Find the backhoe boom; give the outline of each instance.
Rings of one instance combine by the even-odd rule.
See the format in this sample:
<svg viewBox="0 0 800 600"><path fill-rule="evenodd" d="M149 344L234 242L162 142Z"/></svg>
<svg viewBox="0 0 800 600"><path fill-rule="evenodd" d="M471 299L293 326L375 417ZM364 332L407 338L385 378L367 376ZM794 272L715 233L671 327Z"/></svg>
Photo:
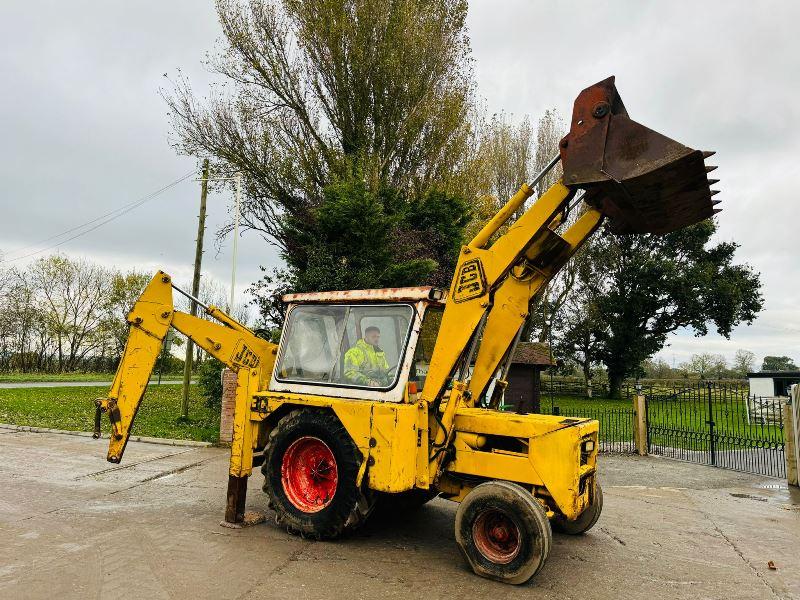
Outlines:
<svg viewBox="0 0 800 600"><path fill-rule="evenodd" d="M108 395L96 401L95 438L100 434L100 413L107 412L111 423L111 433L107 461L117 463L121 460L137 413L168 330L172 327L192 339L194 343L232 369L239 373L240 385L237 391L237 411L234 417L235 426L248 428L240 404L247 406L246 389L263 387L271 373L276 346L258 337L243 325L216 307L210 306L205 308L206 313L220 323L215 323L174 309L171 276L159 271L145 289L128 315L129 331L128 340ZM241 447L236 461L232 456L231 475L242 476L241 455L247 448ZM244 401L239 403L238 395L242 395Z"/></svg>

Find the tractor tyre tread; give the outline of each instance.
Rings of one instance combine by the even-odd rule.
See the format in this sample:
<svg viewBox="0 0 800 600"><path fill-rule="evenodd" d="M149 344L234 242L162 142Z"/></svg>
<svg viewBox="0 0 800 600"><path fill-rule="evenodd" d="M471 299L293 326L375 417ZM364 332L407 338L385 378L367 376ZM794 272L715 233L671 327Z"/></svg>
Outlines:
<svg viewBox="0 0 800 600"><path fill-rule="evenodd" d="M363 459L347 431L335 415L327 411L314 409L298 409L285 414L270 431L264 453L265 458L261 468L265 481L263 487L276 514L276 522L285 527L289 533L309 539L322 540L334 539L361 526L365 522L373 507L372 495L369 490L359 489L356 482L360 466ZM338 474L338 485L331 503L320 511L313 513L303 513L289 501L283 489L281 471L283 453L294 440L307 435L318 437L328 445L336 459Z"/></svg>
<svg viewBox="0 0 800 600"><path fill-rule="evenodd" d="M556 515L552 521L552 526L555 531L569 535L580 535L590 530L597 522L600 517L603 506L603 496L602 489L599 483L595 483L595 491L592 504L581 513L576 520L570 521L566 520L562 515Z"/></svg>
<svg viewBox="0 0 800 600"><path fill-rule="evenodd" d="M476 486L461 503L457 511L455 525L455 537L462 554L475 573L486 578L517 585L527 582L539 572L545 563L552 547L552 531L545 509L530 491L515 483L502 480L491 480ZM480 513L485 509L501 510L512 518L520 531L521 543L519 554L506 564L493 563L479 551L473 539L473 524Z"/></svg>

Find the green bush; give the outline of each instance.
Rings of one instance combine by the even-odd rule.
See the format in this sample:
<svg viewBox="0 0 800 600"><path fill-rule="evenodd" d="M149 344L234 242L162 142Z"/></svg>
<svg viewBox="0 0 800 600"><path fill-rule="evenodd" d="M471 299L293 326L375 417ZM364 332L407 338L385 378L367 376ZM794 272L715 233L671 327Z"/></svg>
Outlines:
<svg viewBox="0 0 800 600"><path fill-rule="evenodd" d="M202 363L198 368L198 383L200 388L201 394L205 399L205 403L207 407L217 410L221 410L222 395L223 391L222 386L222 372L224 368L224 364L214 358L209 358Z"/></svg>

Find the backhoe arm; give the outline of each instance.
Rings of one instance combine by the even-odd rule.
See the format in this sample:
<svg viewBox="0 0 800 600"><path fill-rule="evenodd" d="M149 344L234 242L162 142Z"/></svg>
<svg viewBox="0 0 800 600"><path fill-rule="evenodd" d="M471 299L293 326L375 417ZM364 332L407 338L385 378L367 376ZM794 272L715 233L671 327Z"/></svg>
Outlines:
<svg viewBox="0 0 800 600"><path fill-rule="evenodd" d="M159 271L150 282L128 315L129 333L124 351L108 396L96 401L95 437L99 437L102 411L108 413L111 424L111 436L107 460L114 463L120 462L130 435L132 426L168 330L172 327L191 338L196 344L230 368L237 371L248 370L260 386L270 376L275 357L273 352L275 345L258 337L244 326L216 307L205 307L206 313L216 319L217 323L174 310L171 276Z"/></svg>

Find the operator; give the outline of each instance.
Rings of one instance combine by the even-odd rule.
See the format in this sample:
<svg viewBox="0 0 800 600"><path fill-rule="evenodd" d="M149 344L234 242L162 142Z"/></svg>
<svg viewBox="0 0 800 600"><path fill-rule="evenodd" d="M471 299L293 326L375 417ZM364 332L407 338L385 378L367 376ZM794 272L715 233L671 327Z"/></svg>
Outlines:
<svg viewBox="0 0 800 600"><path fill-rule="evenodd" d="M379 328L375 326L370 326L365 329L363 338L358 340L345 354L344 361L344 372L347 382L370 387L384 387L389 385L389 366L384 352L379 346L381 333Z"/></svg>

